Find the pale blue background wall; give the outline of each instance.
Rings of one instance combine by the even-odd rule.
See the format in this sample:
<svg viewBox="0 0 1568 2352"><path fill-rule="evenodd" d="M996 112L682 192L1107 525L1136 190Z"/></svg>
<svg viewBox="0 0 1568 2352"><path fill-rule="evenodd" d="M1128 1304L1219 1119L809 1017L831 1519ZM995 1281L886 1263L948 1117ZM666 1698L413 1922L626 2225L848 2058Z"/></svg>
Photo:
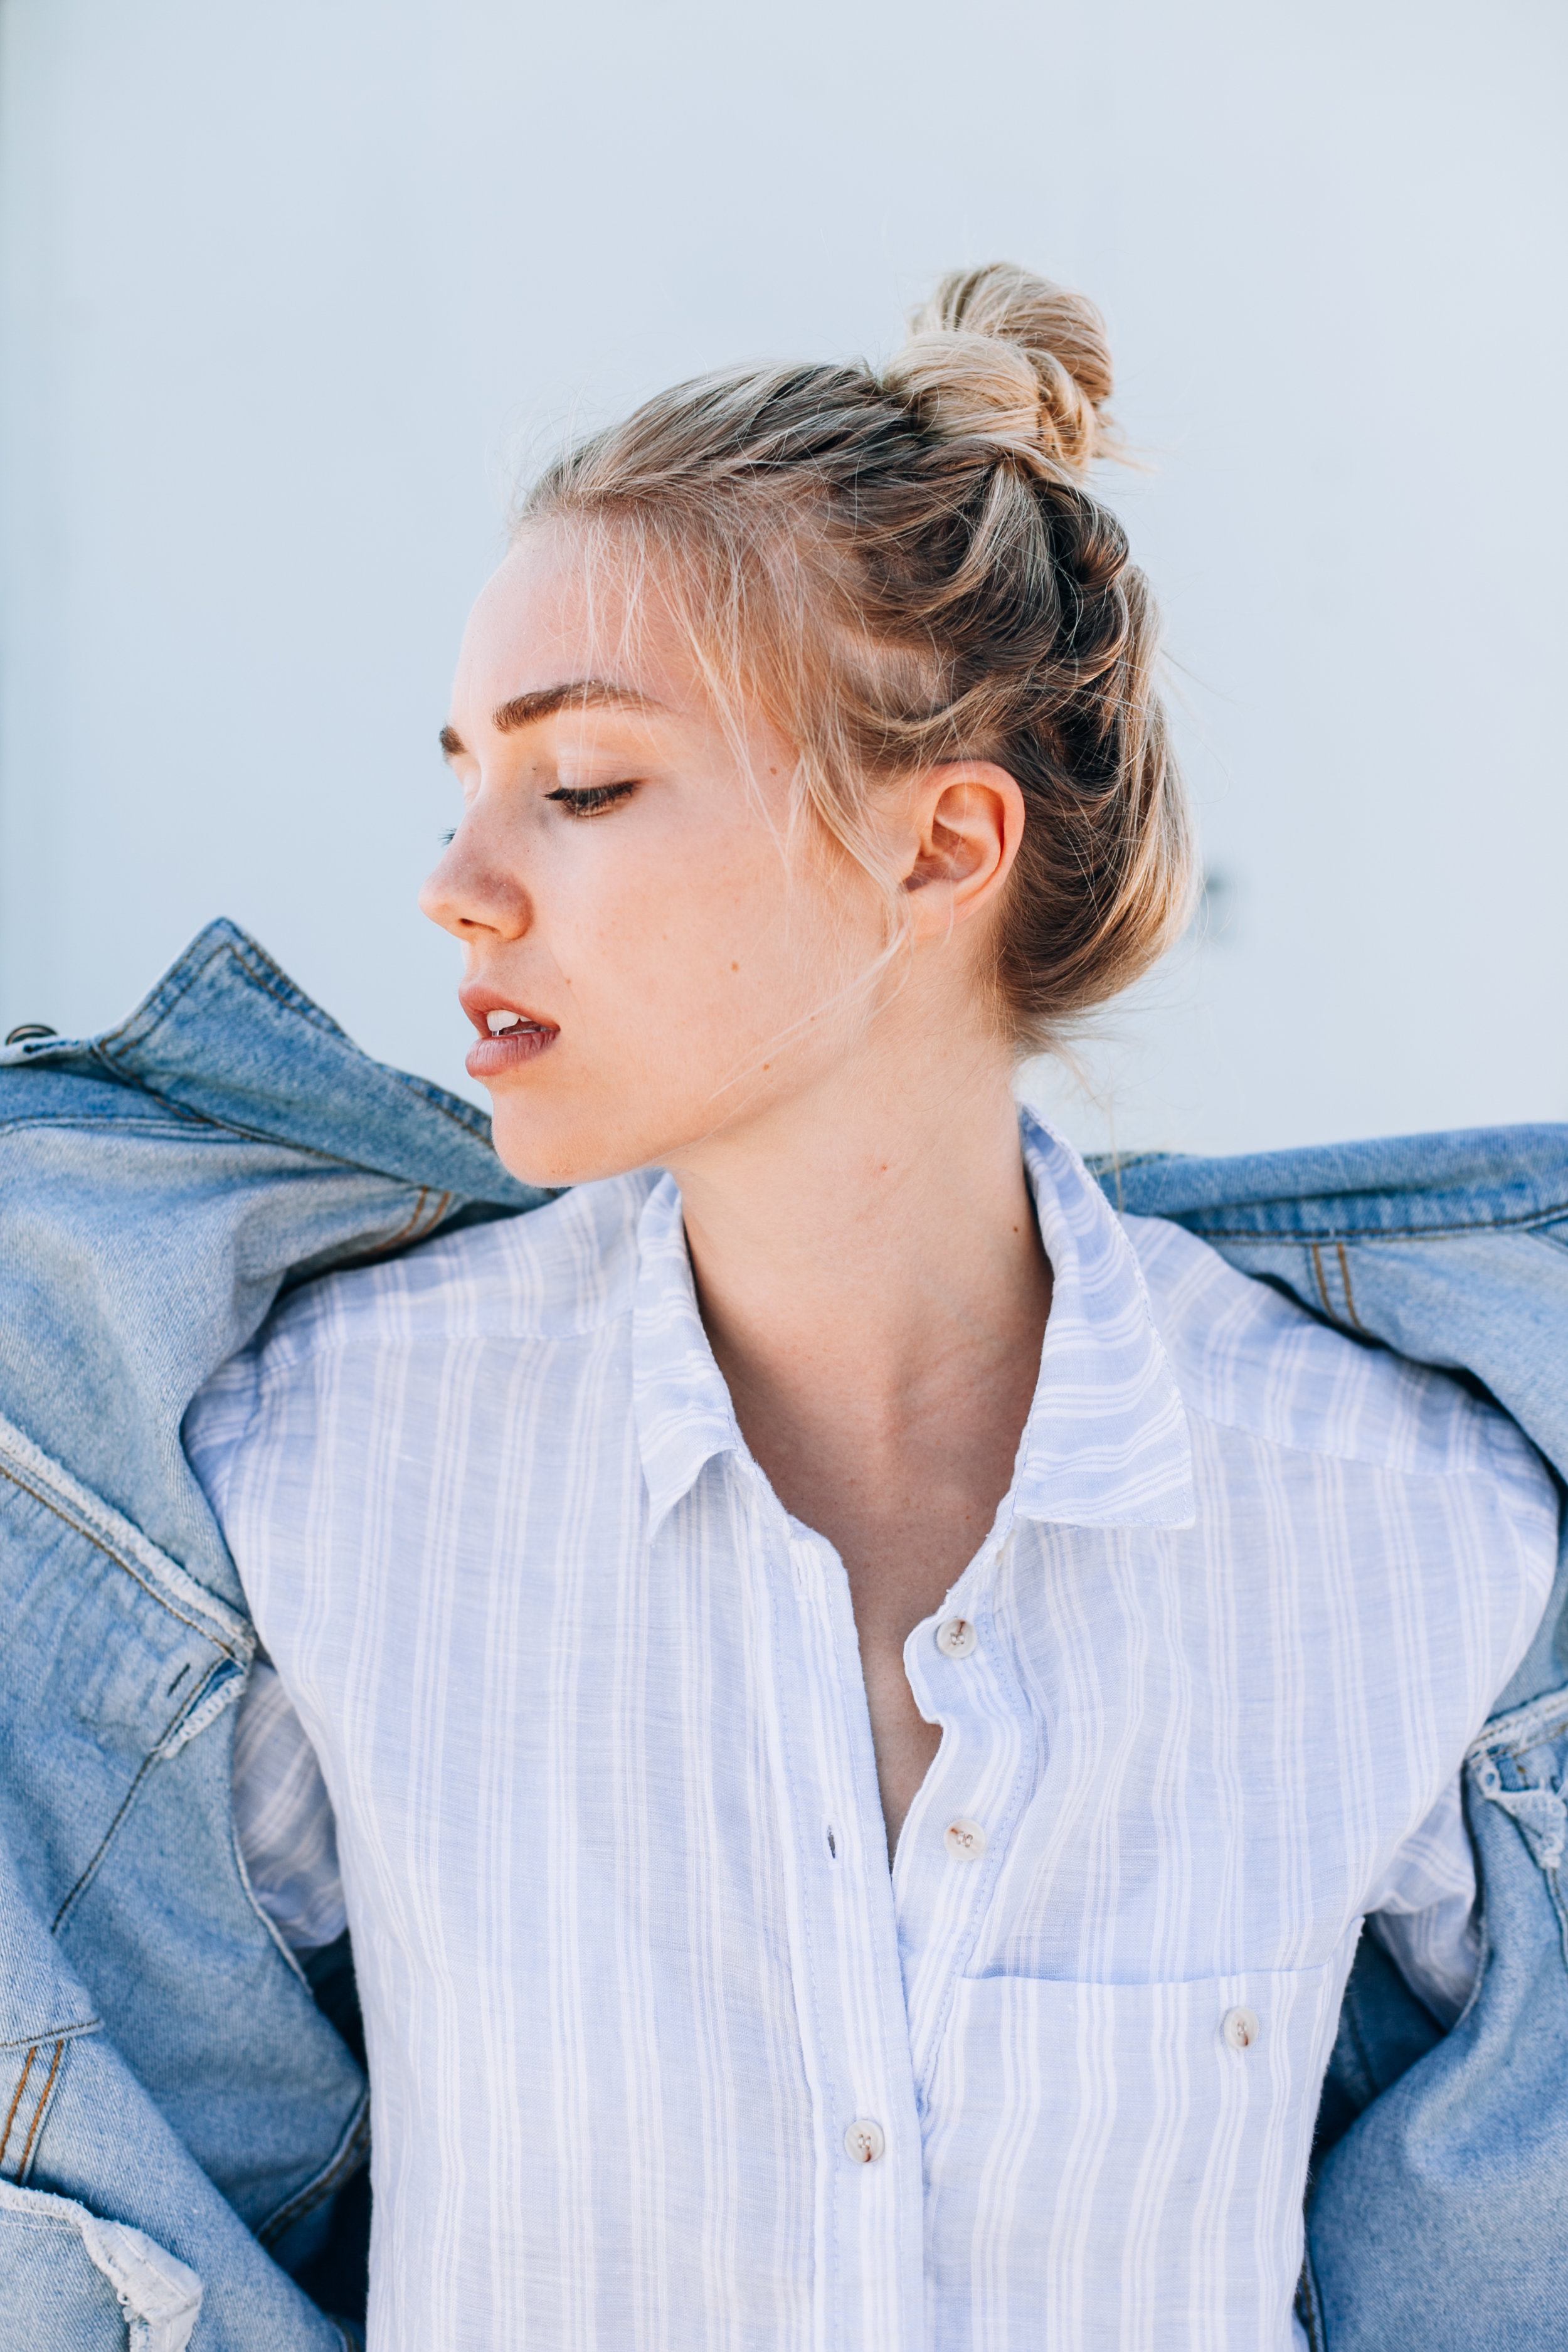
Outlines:
<svg viewBox="0 0 1568 2352"><path fill-rule="evenodd" d="M1117 491L1165 605L1216 894L1217 937L1192 948L1093 1054L1120 1139L1227 1147L1463 1122L1568 1116L1568 813L1563 739L1564 14L1554 1L1330 0L1310 9L1258 0L796 2L788 11L666 0L530 8L491 0L0 0L0 304L5 549L0 572L0 1026L31 1016L72 1030L120 1015L201 921L220 909L247 924L371 1050L462 1084L451 953L411 904L448 804L433 740L466 603L492 559L508 451L713 362L884 349L908 304L944 266L1005 254L1083 284L1109 311L1121 363L1121 415L1159 470ZM1106 1112L1072 1102L1068 1123L1098 1140Z"/></svg>

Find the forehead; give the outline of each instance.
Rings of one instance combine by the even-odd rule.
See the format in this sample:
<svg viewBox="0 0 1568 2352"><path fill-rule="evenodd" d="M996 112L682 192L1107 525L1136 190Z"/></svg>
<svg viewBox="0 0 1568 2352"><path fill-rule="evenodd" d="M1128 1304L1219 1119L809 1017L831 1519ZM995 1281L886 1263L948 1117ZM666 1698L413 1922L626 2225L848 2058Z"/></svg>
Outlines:
<svg viewBox="0 0 1568 2352"><path fill-rule="evenodd" d="M524 530L475 602L459 657L454 701L490 708L550 688L564 678L611 679L648 703L677 710L703 701L696 660L656 596L635 592L625 565L565 531L537 527Z"/></svg>

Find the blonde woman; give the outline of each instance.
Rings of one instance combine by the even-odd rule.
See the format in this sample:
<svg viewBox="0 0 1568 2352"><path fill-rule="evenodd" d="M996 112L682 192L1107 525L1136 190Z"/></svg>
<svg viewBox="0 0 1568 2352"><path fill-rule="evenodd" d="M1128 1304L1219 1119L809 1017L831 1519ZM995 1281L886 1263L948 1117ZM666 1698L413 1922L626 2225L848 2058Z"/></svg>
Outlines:
<svg viewBox="0 0 1568 2352"><path fill-rule="evenodd" d="M1110 360L1092 306L1016 268L945 280L891 366L807 365L684 385L564 457L539 483L468 626L444 740L464 810L424 904L464 948L462 994L506 1167L562 1198L297 1290L195 1402L186 1438L330 1797L368 2033L375 2126L373 2347L1289 2347L1310 2142L1347 1972L1366 1915L1434 2017L1458 2015L1477 1967L1458 1768L1542 1616L1555 1554L1554 1494L1516 1426L1459 1387L1339 1334L1170 1223L1117 1216L1071 1150L1015 1102L1016 1067L1151 965L1186 917L1187 824L1155 689L1154 610L1091 470L1107 447Z"/></svg>

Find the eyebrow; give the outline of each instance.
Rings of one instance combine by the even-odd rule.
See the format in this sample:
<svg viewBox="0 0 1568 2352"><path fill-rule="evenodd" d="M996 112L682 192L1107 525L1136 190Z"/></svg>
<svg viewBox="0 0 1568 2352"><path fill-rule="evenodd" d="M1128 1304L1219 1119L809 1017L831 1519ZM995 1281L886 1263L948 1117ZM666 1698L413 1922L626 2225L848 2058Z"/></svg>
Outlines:
<svg viewBox="0 0 1568 2352"><path fill-rule="evenodd" d="M565 682L515 697L493 711L490 721L499 733L516 731L568 709L615 707L647 711L663 708L638 690L609 681L591 677ZM441 728L438 739L443 754L448 759L463 754L467 748L450 724Z"/></svg>

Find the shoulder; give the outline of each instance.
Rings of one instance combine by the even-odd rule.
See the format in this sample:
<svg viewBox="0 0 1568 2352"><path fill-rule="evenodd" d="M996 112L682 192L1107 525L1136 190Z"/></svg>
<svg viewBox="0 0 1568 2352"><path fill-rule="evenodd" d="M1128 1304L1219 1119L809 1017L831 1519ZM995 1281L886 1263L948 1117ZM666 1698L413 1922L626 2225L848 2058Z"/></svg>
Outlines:
<svg viewBox="0 0 1568 2352"><path fill-rule="evenodd" d="M577 1389L571 1364L630 1314L636 1288L639 1217L657 1176L639 1173L572 1190L539 1210L450 1232L387 1262L333 1272L304 1284L279 1301L249 1346L222 1366L191 1402L182 1430L187 1457L222 1526L249 1504L276 1514L289 1493L298 1499L324 1459L352 1486L391 1428L400 1434L439 1423L455 1393L500 1359L505 1376L481 1379L480 1419L503 1397L510 1407L530 1385L566 1401ZM408 1455L424 1461L426 1449L411 1442Z"/></svg>
<svg viewBox="0 0 1568 2352"><path fill-rule="evenodd" d="M327 1351L484 1341L568 1340L597 1333L629 1312L636 1286L638 1218L657 1176L643 1171L573 1189L537 1211L463 1228L427 1242L386 1263L353 1268L309 1282L279 1304L260 1336L263 1378Z"/></svg>
<svg viewBox="0 0 1568 2352"><path fill-rule="evenodd" d="M552 1348L588 1340L630 1313L636 1283L638 1219L656 1176L641 1172L574 1189L540 1209L441 1235L390 1261L333 1272L303 1284L279 1300L250 1345L220 1367L193 1400L182 1430L187 1456L220 1517L235 1463L263 1427L275 1425L298 1444L323 1381L373 1394L376 1363L395 1357L437 1368L463 1344Z"/></svg>
<svg viewBox="0 0 1568 2352"><path fill-rule="evenodd" d="M1447 1374L1331 1328L1279 1289L1235 1270L1207 1244L1163 1219L1124 1219L1194 1440L1209 1464L1208 1479L1225 1486L1234 1473L1260 1508L1261 1559L1274 1574L1281 1512L1315 1536L1302 1557L1336 1554L1355 1569L1345 1587L1364 1621L1380 1626L1379 1653L1409 1667L1410 1625L1447 1626L1460 1688L1455 1704L1470 1737L1522 1656L1551 1591L1558 1544L1558 1494L1543 1461L1509 1415ZM1433 1698L1441 1679L1432 1649L1420 1652L1419 1674ZM1237 1457L1238 1435L1250 1460Z"/></svg>
<svg viewBox="0 0 1568 2352"><path fill-rule="evenodd" d="M1275 1286L1237 1271L1206 1244L1165 1220L1130 1216L1121 1220L1146 1283L1153 1318L1189 1413L1278 1446L1419 1476L1496 1478L1501 1465L1528 1457L1535 1484L1545 1481L1532 1451L1507 1416L1471 1394L1458 1380L1329 1327Z"/></svg>

